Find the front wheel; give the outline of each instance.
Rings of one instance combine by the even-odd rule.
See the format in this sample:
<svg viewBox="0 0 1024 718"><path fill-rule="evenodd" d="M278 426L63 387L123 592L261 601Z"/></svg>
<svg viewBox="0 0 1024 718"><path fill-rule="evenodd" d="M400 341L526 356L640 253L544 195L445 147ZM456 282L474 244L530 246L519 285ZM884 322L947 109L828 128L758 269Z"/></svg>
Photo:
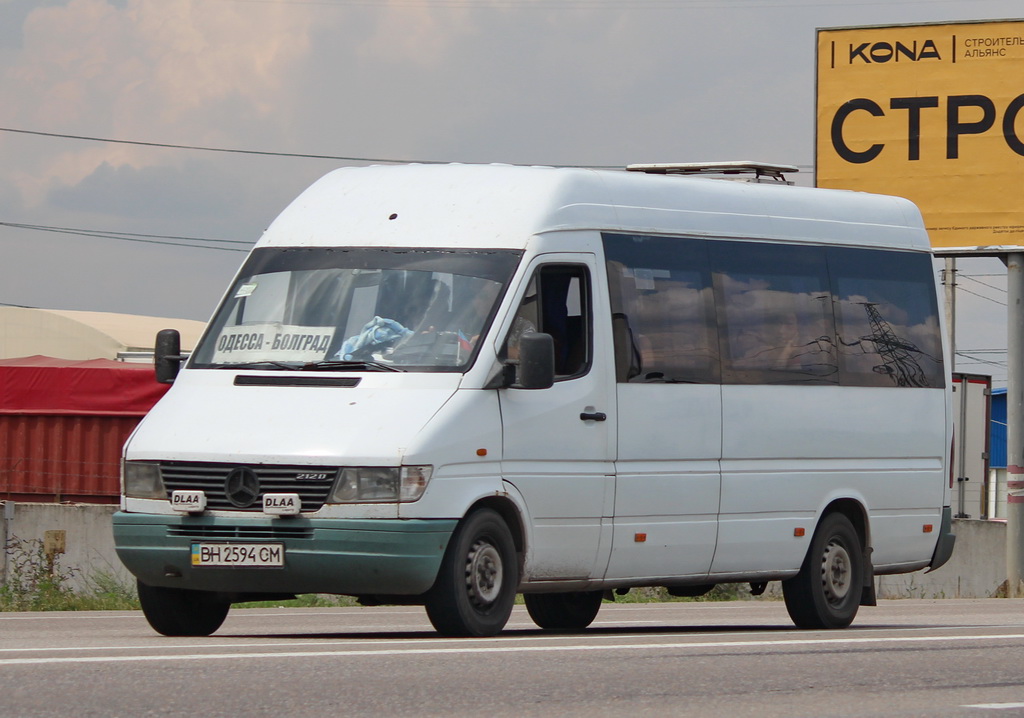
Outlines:
<svg viewBox="0 0 1024 718"><path fill-rule="evenodd" d="M785 603L790 616L798 627L810 629L845 628L851 624L859 608L864 576L864 562L860 539L850 520L843 514L833 513L826 516L815 531L808 553L798 574L782 583Z"/></svg>
<svg viewBox="0 0 1024 718"><path fill-rule="evenodd" d="M599 611L603 598L603 591L590 591L584 592L525 594L524 599L529 614L536 624L542 629L568 631L581 630L590 625Z"/></svg>
<svg viewBox="0 0 1024 718"><path fill-rule="evenodd" d="M137 585L140 604L146 619L154 630L166 636L208 636L217 630L225 619L230 608L230 603L218 599L216 595L210 592L176 588L150 586L138 580Z"/></svg>
<svg viewBox="0 0 1024 718"><path fill-rule="evenodd" d="M503 629L511 613L518 585L518 563L511 533L501 516L492 509L474 511L459 525L446 550L436 582L426 596L425 605L428 616L435 629L443 635L484 637L496 635Z"/></svg>

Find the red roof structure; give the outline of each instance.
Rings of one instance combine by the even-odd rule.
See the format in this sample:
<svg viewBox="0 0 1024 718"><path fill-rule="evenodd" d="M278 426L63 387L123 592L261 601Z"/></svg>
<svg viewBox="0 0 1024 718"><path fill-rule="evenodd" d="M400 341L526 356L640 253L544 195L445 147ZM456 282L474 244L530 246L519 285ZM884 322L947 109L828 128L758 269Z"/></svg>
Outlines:
<svg viewBox="0 0 1024 718"><path fill-rule="evenodd" d="M119 469L121 449L128 436L142 418L169 387L156 382L152 366L101 359L78 361L39 356L23 358L0 360L0 500L35 501L78 501L108 503L116 502L119 495Z"/></svg>

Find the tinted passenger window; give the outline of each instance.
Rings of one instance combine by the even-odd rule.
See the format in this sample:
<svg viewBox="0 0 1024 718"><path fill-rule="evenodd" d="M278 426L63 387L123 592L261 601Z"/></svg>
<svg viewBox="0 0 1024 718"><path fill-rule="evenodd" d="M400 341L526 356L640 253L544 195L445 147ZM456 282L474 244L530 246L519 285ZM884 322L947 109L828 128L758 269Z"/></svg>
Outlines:
<svg viewBox="0 0 1024 718"><path fill-rule="evenodd" d="M828 252L837 327L839 358L844 384L862 386L944 387L945 383L937 303L930 257L916 253L839 248L830 248Z"/></svg>
<svg viewBox="0 0 1024 718"><path fill-rule="evenodd" d="M834 384L839 382L831 301L824 249L819 247L764 244L749 242L710 242L710 250L721 339L722 375L724 383L757 384Z"/></svg>
<svg viewBox="0 0 1024 718"><path fill-rule="evenodd" d="M903 251L778 244L753 241L606 235L604 241L612 314L617 382L686 382L740 384L794 384L897 387L943 387L945 383L936 293L929 255Z"/></svg>
<svg viewBox="0 0 1024 718"><path fill-rule="evenodd" d="M717 382L719 378L718 345L706 244L704 240L620 235L604 235L604 243L609 283L615 346L617 379L621 382Z"/></svg>

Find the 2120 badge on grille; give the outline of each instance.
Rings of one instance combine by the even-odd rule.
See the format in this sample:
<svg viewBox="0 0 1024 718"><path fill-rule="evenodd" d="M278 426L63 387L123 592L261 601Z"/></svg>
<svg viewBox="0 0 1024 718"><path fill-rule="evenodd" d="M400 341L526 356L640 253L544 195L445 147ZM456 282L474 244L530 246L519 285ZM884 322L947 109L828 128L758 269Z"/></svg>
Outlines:
<svg viewBox="0 0 1024 718"><path fill-rule="evenodd" d="M208 567L284 567L284 545L279 543L235 543L231 544L215 543L194 543L191 547L191 562L193 566Z"/></svg>

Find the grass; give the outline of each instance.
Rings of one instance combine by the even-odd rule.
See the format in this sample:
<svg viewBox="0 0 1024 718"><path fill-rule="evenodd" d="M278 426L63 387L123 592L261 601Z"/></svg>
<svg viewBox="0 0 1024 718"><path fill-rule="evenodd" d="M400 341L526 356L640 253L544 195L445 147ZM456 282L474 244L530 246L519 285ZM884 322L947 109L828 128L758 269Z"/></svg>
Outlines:
<svg viewBox="0 0 1024 718"><path fill-rule="evenodd" d="M698 597L677 597L669 595L667 587L644 587L631 589L627 594L621 596L615 595L615 602L620 603L692 602L707 602L745 600L752 598L748 584L719 584L706 594Z"/></svg>
<svg viewBox="0 0 1024 718"><path fill-rule="evenodd" d="M7 573L4 584L0 586L0 611L67 611L90 610L131 610L139 607L134 588L111 574L98 573L82 581L79 569L62 565L60 554L51 555L45 552L43 540L37 539L20 539L14 536L6 544ZM76 590L72 585L76 583L87 586Z"/></svg>
<svg viewBox="0 0 1024 718"><path fill-rule="evenodd" d="M273 601L256 601L234 604L232 608L314 608L337 607L353 607L359 605L354 597L323 594L301 594L294 599Z"/></svg>

